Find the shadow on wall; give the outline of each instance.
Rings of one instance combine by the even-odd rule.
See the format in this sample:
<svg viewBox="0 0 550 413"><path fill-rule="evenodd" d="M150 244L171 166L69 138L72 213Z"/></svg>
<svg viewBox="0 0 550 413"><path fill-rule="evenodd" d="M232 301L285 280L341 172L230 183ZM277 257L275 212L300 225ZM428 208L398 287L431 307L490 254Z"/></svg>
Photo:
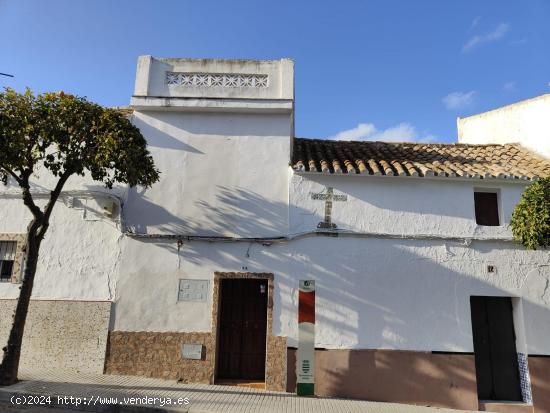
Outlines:
<svg viewBox="0 0 550 413"><path fill-rule="evenodd" d="M201 210L201 217L192 222L186 221L176 216L157 203L152 202L145 197L145 191L130 187L125 215L128 229L132 232L146 234L151 226L156 228L159 233L216 236L232 236L238 233L240 237L257 237L259 233L272 233L276 232L285 233L288 228L288 222L280 211L289 208L286 204L279 202L274 202L252 191L236 188L231 189L224 186L217 186L216 200L212 203L201 200L197 201L196 206Z"/></svg>
<svg viewBox="0 0 550 413"><path fill-rule="evenodd" d="M148 145L161 148L188 150L195 153L203 153L195 148L184 145L182 141L191 135L200 136L206 139L212 136L235 137L241 137L252 136L259 137L290 136L291 123L288 115L280 114L265 114L213 113L209 114L203 113L189 113L184 116L180 114L157 112L152 116L147 112L140 111L139 116L134 115L132 121L148 139Z"/></svg>
<svg viewBox="0 0 550 413"><path fill-rule="evenodd" d="M438 354L401 351L373 350L317 350L315 354L316 381L315 392L319 396L355 398L377 401L388 401L400 403L416 404L477 410L478 406L474 359L474 355L462 354ZM289 349L287 361L288 378L287 391L294 392L296 384L295 364L296 360L296 349Z"/></svg>
<svg viewBox="0 0 550 413"><path fill-rule="evenodd" d="M154 137L154 139L149 138L148 141L149 146L167 149L189 152L197 154L203 154L203 152L197 149L180 139L175 137L182 134L182 130L176 126L171 122L161 120L163 116L160 112L156 112L155 117L151 117L142 113L139 117L144 117L149 120L149 122L145 122L133 116L133 122L140 130L143 135L149 137Z"/></svg>
<svg viewBox="0 0 550 413"><path fill-rule="evenodd" d="M322 186L332 185L335 191L341 192L352 197L365 205L370 205L384 212L390 220L401 212L417 212L420 217L424 215L459 218L470 220L474 220L473 188L486 182L473 179L469 182L448 182L453 179L441 178L438 182L432 179L412 178L407 182L407 178L377 177L365 177L359 176L352 178L345 176L326 176L326 174L319 174L319 176L309 174L308 180ZM457 198L457 188L462 192L464 187L468 188L471 199Z"/></svg>
<svg viewBox="0 0 550 413"><path fill-rule="evenodd" d="M273 272L275 276L275 292L274 333L289 332L291 345L296 336L297 287L299 279L317 279L317 347L347 348L408 349L422 348L461 353L472 348L472 338L469 300L471 295L513 296L523 294L528 283L527 274L540 263L550 264L550 260L544 251L529 253L514 244L474 242L470 247L448 241L369 239L318 236L282 243L230 243L186 242L180 250L174 240L141 240L162 248L179 257L185 268L204 268L221 271L241 271L245 266L249 272ZM332 355L335 350L320 356L318 376L323 378L324 387L317 388L324 395L367 398L472 409L478 409L474 361L471 355L452 356L427 353L411 356L409 352L355 351ZM259 226L272 230L283 227L286 223L274 210L285 205L279 205L255 193L241 189L233 190L219 186L214 204L198 201L214 235L231 230L231 225L238 225L241 236L256 236ZM135 232L145 232L149 226L155 226L164 232L177 234L201 232L201 224L185 222L146 198L140 192L132 191L129 199L134 219L129 223ZM550 362L536 360L536 371L532 375L533 395L539 412L546 412L542 406L550 406L550 387L539 364L550 367ZM536 309L539 329L550 332L550 309L541 303L524 299L525 303ZM480 277L487 265L498 261L501 271L489 282ZM298 210L298 214L312 211ZM537 291L540 297L546 291Z"/></svg>
<svg viewBox="0 0 550 413"><path fill-rule="evenodd" d="M317 312L319 327L335 333L326 335L328 343L317 343L321 346L329 346L335 342L341 347L400 348L436 348L443 351L458 351L472 346L469 301L470 295L508 295L521 294L529 285L527 274L540 263L550 264L550 258L543 252L528 253L514 244L476 242L469 247L457 243L425 240L384 240L318 236L270 245L262 242L218 244L219 248L210 248L212 244L195 241L186 243L179 251L175 240L141 240L167 250L179 258L180 262L221 271L242 271L273 272L277 276L276 303L284 311L295 312L298 279L310 278L318 280L318 303L331 309L326 312ZM239 189L234 192L219 186L216 204L224 207L217 207L203 201L199 202L207 221L211 223L212 235L223 233L232 224L239 225L242 236L255 237L258 226L272 230L284 225L283 219L273 211L273 203L255 193ZM162 206L145 199L137 192L132 195L141 199L128 203L137 207L132 212L137 219L129 224L135 232L143 232L150 226L157 226L163 233L178 234L194 234L200 231L200 225L185 222L167 211ZM485 274L487 264L498 263L500 273L490 283L471 274ZM275 332L282 329L282 321L274 319ZM549 308L533 303L541 312L547 314ZM453 330L453 340L448 340L447 327ZM411 295L422 297L428 295L430 299L410 299ZM367 342L361 337L363 331L369 331ZM415 337L414 343L408 343L408 337ZM545 291L535 292L530 295L542 295ZM403 295L403 299L396 299L396 294ZM310 213L302 209L298 213Z"/></svg>
<svg viewBox="0 0 550 413"><path fill-rule="evenodd" d="M297 310L296 293L299 279L316 279L317 310L316 314L317 348L433 349L455 354L436 354L413 351L361 350L354 351L336 350L319 351L317 371L319 382L318 395L339 396L408 403L427 404L477 410L477 395L474 357L464 353L472 350L472 337L469 300L471 295L515 296L524 293L521 287L530 281L525 278L534 264L517 257L518 248L491 243L475 243L468 247L455 243L443 243L439 241L387 240L315 237L271 246L252 244L232 244L209 249L206 243L194 242L186 244L181 252L181 261L225 271L239 271L244 264L250 271L275 273L275 307L274 330L276 335L283 331L296 335L295 315ZM532 375L533 394L536 403L542 407L548 403L550 385L540 366ZM500 254L502 273L494 285L472 275L481 272L494 253ZM536 307L539 330L550 331L550 308L526 299L530 306ZM535 362L550 367L550 358ZM517 274L516 280L507 274Z"/></svg>

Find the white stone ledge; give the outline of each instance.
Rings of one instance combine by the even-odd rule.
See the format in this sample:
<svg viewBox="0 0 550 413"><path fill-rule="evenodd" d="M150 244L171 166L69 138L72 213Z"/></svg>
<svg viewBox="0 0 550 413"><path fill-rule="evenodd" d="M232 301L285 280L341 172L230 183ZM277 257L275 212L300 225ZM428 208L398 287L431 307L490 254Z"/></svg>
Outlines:
<svg viewBox="0 0 550 413"><path fill-rule="evenodd" d="M196 98L159 97L139 96L132 96L130 106L136 110L148 110L195 111L237 112L253 112L276 113L291 113L293 109L293 101L282 99L222 99L216 98L212 99Z"/></svg>

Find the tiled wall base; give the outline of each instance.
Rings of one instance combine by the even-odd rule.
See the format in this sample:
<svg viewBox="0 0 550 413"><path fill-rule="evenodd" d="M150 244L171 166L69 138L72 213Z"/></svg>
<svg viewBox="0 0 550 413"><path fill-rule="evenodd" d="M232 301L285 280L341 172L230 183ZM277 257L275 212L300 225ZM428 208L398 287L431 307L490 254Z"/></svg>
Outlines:
<svg viewBox="0 0 550 413"><path fill-rule="evenodd" d="M525 353L517 352L520 379L521 391L524 404L532 404L533 401L532 396L529 367L528 366L528 357Z"/></svg>
<svg viewBox="0 0 550 413"><path fill-rule="evenodd" d="M286 337L274 336L269 336L267 343L266 377L266 389L277 391L285 391L286 387L287 371L286 362L287 364L287 342Z"/></svg>
<svg viewBox="0 0 550 413"><path fill-rule="evenodd" d="M105 374L124 374L180 380L185 383L214 383L215 377L215 342L212 333L191 332L187 333L177 332L136 332L114 331L109 333L105 365ZM284 390L286 375L286 337L271 337L268 341L268 350L266 368L266 389L271 390ZM183 359L181 355L181 348L184 343L191 344L202 344L205 349L202 360Z"/></svg>
<svg viewBox="0 0 550 413"><path fill-rule="evenodd" d="M434 354L426 352L379 350L317 350L315 356L315 394L319 396L336 396L370 400L446 407L469 410L478 410L478 404L474 356L465 354ZM287 391L294 392L296 388L295 364L296 360L296 350L288 349L288 379Z"/></svg>
<svg viewBox="0 0 550 413"><path fill-rule="evenodd" d="M125 374L181 380L186 383L212 383L214 376L214 342L210 333L129 332L115 331L109 333L109 337L106 356L105 369L106 374ZM205 348L204 356L202 360L183 359L180 354L183 343L194 344L202 344Z"/></svg>
<svg viewBox="0 0 550 413"><path fill-rule="evenodd" d="M68 370L80 372L99 373L103 372L111 304L110 302L56 301L31 300L25 328L20 363L20 369ZM12 323L12 316L15 310L16 300L0 300L0 348L4 346L7 341Z"/></svg>
<svg viewBox="0 0 550 413"><path fill-rule="evenodd" d="M177 379L187 383L214 383L216 379L215 375L216 359L216 340L219 315L220 289L220 283L222 279L268 279L267 335L266 370L265 379L267 390L284 391L286 384L286 338L272 335L273 315L273 301L274 275L270 273L250 273L216 272L214 278L212 316L212 332L206 332L202 333L194 332L185 333L181 332L138 332L112 331L109 335L108 348L105 365L105 372L109 374L125 374ZM181 348L184 343L193 344L202 344L205 348L205 353L202 360L183 359L181 355Z"/></svg>

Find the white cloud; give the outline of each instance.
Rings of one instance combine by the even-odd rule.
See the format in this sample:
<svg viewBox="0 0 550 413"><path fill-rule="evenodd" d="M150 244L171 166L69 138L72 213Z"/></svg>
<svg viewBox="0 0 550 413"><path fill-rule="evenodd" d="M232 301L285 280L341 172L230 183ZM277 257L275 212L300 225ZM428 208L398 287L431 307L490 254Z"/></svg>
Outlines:
<svg viewBox="0 0 550 413"><path fill-rule="evenodd" d="M406 141L415 140L418 138L418 134L415 128L411 124L407 123L401 123L397 125L378 132L375 135L375 140L384 141Z"/></svg>
<svg viewBox="0 0 550 413"><path fill-rule="evenodd" d="M474 18L468 30L468 32L472 31L473 29L477 27L482 17L480 16L476 16L478 17Z"/></svg>
<svg viewBox="0 0 550 413"><path fill-rule="evenodd" d="M515 81L508 81L510 82L506 82L503 86L504 91L507 92L513 92L517 91L517 86Z"/></svg>
<svg viewBox="0 0 550 413"><path fill-rule="evenodd" d="M428 134L420 134L412 124L406 122L402 122L397 125L381 130L377 129L373 123L360 123L355 128L344 130L326 139L335 140L345 140L368 141L387 141L402 142L407 141L430 142L435 141L435 136Z"/></svg>
<svg viewBox="0 0 550 413"><path fill-rule="evenodd" d="M335 140L366 140L366 137L371 136L377 131L376 127L370 123L360 123L354 128L342 131L329 138Z"/></svg>
<svg viewBox="0 0 550 413"><path fill-rule="evenodd" d="M477 91L470 91L468 92L454 92L450 93L444 97L443 97L442 101L446 108L450 110L462 109L473 104Z"/></svg>
<svg viewBox="0 0 550 413"><path fill-rule="evenodd" d="M483 35L476 35L472 37L463 45L462 52L465 53L469 51L476 46L480 44L487 43L491 43L496 41L503 37L510 29L510 25L506 23L500 23L495 29L488 33Z"/></svg>

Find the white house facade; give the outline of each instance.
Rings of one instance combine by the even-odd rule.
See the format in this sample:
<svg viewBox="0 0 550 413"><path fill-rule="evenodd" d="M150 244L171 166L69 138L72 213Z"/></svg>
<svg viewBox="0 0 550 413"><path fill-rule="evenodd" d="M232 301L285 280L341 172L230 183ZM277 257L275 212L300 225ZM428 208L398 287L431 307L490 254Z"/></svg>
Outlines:
<svg viewBox="0 0 550 413"><path fill-rule="evenodd" d="M437 144L332 141L294 138L294 77L292 60L254 61L203 59L164 59L142 56L138 61L135 90L128 115L146 138L162 179L150 189L117 187L110 191L83 177L69 181L42 247L23 348L22 368L37 367L151 376L206 383L230 381L264 382L267 389L295 392L296 350L298 343L298 281L316 280L315 365L316 394L494 411L505 411L550 412L550 255L547 250L528 251L513 241L508 224L522 192L536 178L550 175L549 139L537 140L538 152L529 150L531 135L490 142L465 129L459 144ZM24 260L24 233L30 217L13 182L0 186L0 262L7 262L0 286L0 333L7 338ZM33 190L37 197L47 193L53 180L45 174L38 174Z"/></svg>

